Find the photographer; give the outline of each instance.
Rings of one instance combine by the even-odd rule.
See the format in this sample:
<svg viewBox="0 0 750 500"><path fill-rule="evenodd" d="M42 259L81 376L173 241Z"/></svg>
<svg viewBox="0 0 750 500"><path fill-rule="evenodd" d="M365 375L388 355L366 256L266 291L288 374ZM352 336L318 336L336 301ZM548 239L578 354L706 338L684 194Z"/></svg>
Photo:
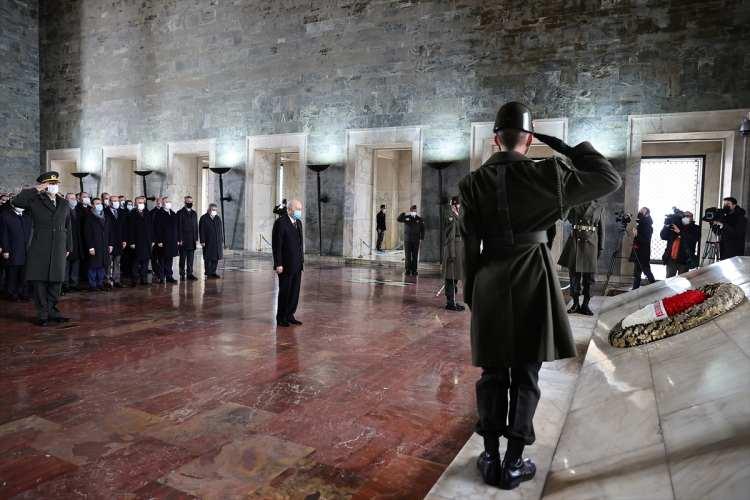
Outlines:
<svg viewBox="0 0 750 500"><path fill-rule="evenodd" d="M720 260L728 259L736 256L744 256L745 236L748 223L745 210L738 206L736 198L728 197L723 199L723 217L718 221L712 223L712 228L719 236L719 246Z"/></svg>
<svg viewBox="0 0 750 500"><path fill-rule="evenodd" d="M676 275L685 273L697 263L697 246L700 236L700 229L695 223L691 211L681 212L675 209L675 213L666 218L664 226L660 233L661 239L666 241L667 245L662 258L667 268L666 278L672 277Z"/></svg>
<svg viewBox="0 0 750 500"><path fill-rule="evenodd" d="M638 289L641 284L641 275L644 273L650 284L656 281L650 267L651 247L651 241L653 233L653 221L650 215L650 210L646 207L642 207L639 211L636 220L636 226L633 230L633 234L634 238L630 257L629 261L634 263L633 280L633 284L632 289Z"/></svg>

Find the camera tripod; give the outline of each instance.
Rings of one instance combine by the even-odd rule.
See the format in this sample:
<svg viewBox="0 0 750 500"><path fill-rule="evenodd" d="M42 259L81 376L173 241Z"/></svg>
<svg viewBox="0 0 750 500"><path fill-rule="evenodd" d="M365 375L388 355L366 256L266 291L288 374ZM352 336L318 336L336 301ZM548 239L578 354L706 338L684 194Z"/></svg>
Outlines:
<svg viewBox="0 0 750 500"><path fill-rule="evenodd" d="M617 244L609 259L608 269L602 295L606 297L610 280L614 270L615 264L620 257L620 253L623 241L623 239L627 229L627 225L623 225L618 230ZM640 269L643 269L637 252L632 252L637 263Z"/></svg>
<svg viewBox="0 0 750 500"><path fill-rule="evenodd" d="M701 267L705 265L706 258L714 263L718 260L720 256L718 236L717 236L714 231L712 226L709 230L709 234L706 240L700 264Z"/></svg>

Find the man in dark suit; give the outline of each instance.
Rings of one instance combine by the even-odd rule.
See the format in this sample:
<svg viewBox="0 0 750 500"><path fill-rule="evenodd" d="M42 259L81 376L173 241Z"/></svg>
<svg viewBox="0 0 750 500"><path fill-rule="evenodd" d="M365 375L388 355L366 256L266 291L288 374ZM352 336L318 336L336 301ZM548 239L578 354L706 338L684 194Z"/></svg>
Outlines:
<svg viewBox="0 0 750 500"><path fill-rule="evenodd" d="M6 270L6 278L5 289L10 300L14 301L27 300L25 281L23 277L23 271L27 258L27 247L31 234L31 218L23 213L24 209L12 206L8 209L0 210L0 243L2 262Z"/></svg>
<svg viewBox="0 0 750 500"><path fill-rule="evenodd" d="M116 195L111 195L109 205L104 204L104 213L108 223L111 240L112 251L109 256L108 266L105 270L105 279L109 286L118 288L122 288L121 279L121 260L127 237L126 236L127 229L126 222L126 218L121 210L121 197Z"/></svg>
<svg viewBox="0 0 750 500"><path fill-rule="evenodd" d="M376 250L380 252L382 249L382 245L386 228L386 205L380 205L380 209L376 216L376 223L377 239Z"/></svg>
<svg viewBox="0 0 750 500"><path fill-rule="evenodd" d="M63 284L63 292L76 291L79 289L80 275L80 262L84 257L82 250L82 240L83 236L80 212L78 209L78 201L75 193L67 193L65 197L70 208L70 218L71 236L72 244L70 252L66 260L66 269L65 278Z"/></svg>
<svg viewBox="0 0 750 500"><path fill-rule="evenodd" d="M110 232L110 226L104 212L105 208L100 198L93 198L93 208L91 212L84 221L84 247L87 258L87 274L89 286L89 291L103 291L106 272L106 268L109 263L109 256L113 249L111 244L112 238Z"/></svg>
<svg viewBox="0 0 750 500"><path fill-rule="evenodd" d="M402 213L398 216L397 221L404 224L404 239L405 261L405 275L410 275L414 276L418 275L418 263L420 243L424 239L425 233L425 228L424 221L417 213L417 205L412 205L408 214Z"/></svg>
<svg viewBox="0 0 750 500"><path fill-rule="evenodd" d="M207 279L217 279L221 277L217 273L218 261L223 258L223 231L221 218L218 214L218 208L216 204L211 203L207 213L201 216L199 223L199 236L203 254L205 274Z"/></svg>
<svg viewBox="0 0 750 500"><path fill-rule="evenodd" d="M272 242L274 267L279 279L279 287L276 320L278 326L302 325L302 323L295 318L294 314L297 308L299 296L304 259L302 217L302 203L297 200L292 200L287 207L287 214L277 218L274 224L272 232Z"/></svg>
<svg viewBox="0 0 750 500"><path fill-rule="evenodd" d="M184 207L177 212L177 226L179 253L179 270L181 278L191 280L197 280L193 270L194 260L194 256L199 236L199 232L197 215L193 207L193 200L191 196L184 197Z"/></svg>
<svg viewBox="0 0 750 500"><path fill-rule="evenodd" d="M147 279L146 277L153 244L152 236L151 219L146 208L146 199L141 196L136 198L136 207L130 214L128 218L128 238L127 236L128 247L131 252L133 267L132 278L132 286L136 285L137 278L141 285L147 285Z"/></svg>
<svg viewBox="0 0 750 500"><path fill-rule="evenodd" d="M172 210L172 204L168 197L163 197L161 208L156 210L153 220L155 251L159 261L158 270L156 281L160 284L163 280L169 283L177 283L173 276L173 259L178 253L178 243L179 239L178 234L177 217L176 213Z"/></svg>

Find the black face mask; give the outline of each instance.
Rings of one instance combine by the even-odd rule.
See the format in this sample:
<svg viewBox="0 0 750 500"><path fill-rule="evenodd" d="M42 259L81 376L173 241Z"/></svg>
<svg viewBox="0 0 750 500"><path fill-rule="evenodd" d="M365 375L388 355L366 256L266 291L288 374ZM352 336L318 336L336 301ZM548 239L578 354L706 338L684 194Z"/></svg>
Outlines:
<svg viewBox="0 0 750 500"><path fill-rule="evenodd" d="M187 208L191 208L193 207L193 203L192 202L190 203L185 203L185 205Z"/></svg>

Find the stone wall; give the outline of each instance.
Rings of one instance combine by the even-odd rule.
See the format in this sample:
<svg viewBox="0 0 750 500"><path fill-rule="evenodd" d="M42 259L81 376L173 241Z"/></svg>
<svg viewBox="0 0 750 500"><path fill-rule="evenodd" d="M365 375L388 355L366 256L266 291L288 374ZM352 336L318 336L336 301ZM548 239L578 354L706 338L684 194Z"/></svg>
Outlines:
<svg viewBox="0 0 750 500"><path fill-rule="evenodd" d="M3 0L0 4L0 75L0 192L15 190L23 185L34 181L38 174L40 159L39 132L39 55L38 2L34 0Z"/></svg>
<svg viewBox="0 0 750 500"><path fill-rule="evenodd" d="M74 0L42 3L42 149L81 147L84 155L104 145L143 143L154 147L168 141L215 137L219 146L235 154L218 154L217 163L244 169L244 136L309 131L308 161L344 163L346 129L421 125L425 132L424 160L467 160L470 122L492 120L499 104L510 99L528 102L538 117L569 117L571 143L589 139L624 172L628 115L734 108L750 106L750 58L742 49L750 40L750 3L742 0L690 1L603 0L499 1L280 1L160 0L125 1ZM340 254L343 168L336 167L323 174L323 191L332 198L324 207L324 251ZM423 203L428 224L437 221L436 173L423 169ZM307 249L317 249L317 220L313 176L308 172ZM244 231L245 216L239 204L231 208L236 220L227 220L227 231ZM436 257L438 236L433 227L425 244L424 257ZM623 190L606 199L609 212L622 207ZM149 168L165 169L162 157L145 158ZM241 247L242 235L228 234L228 240ZM241 186L231 183L232 196L242 197ZM608 237L606 254L614 248L615 240ZM95 158L84 169L97 169ZM453 184L461 176L446 175Z"/></svg>

